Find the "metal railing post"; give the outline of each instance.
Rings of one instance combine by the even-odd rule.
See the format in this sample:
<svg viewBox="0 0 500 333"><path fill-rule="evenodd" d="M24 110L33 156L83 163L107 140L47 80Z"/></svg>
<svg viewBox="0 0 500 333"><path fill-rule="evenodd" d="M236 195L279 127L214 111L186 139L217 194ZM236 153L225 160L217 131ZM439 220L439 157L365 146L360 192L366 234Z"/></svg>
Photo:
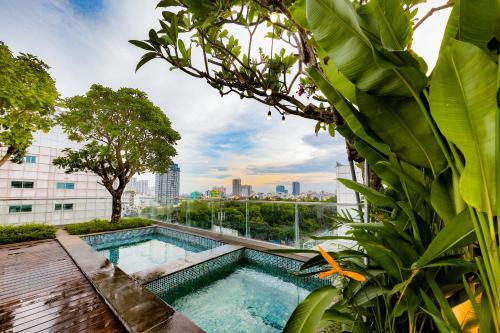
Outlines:
<svg viewBox="0 0 500 333"><path fill-rule="evenodd" d="M186 225L189 226L190 226L190 211L189 200L186 200Z"/></svg>
<svg viewBox="0 0 500 333"><path fill-rule="evenodd" d="M249 238L250 237L249 226L248 222L249 218L248 202L248 198L246 201L246 205L245 210L246 208L246 213L245 218L246 222L245 237Z"/></svg>
<svg viewBox="0 0 500 333"><path fill-rule="evenodd" d="M300 241L299 218L298 209L298 205L296 202L295 207L295 217L294 221L295 231L295 247L300 248Z"/></svg>

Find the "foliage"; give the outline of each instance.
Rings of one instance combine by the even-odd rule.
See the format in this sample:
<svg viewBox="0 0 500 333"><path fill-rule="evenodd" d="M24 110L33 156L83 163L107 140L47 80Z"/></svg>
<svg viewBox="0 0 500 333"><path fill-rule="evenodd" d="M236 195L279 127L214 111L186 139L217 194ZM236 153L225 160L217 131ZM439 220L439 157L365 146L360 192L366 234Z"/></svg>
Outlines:
<svg viewBox="0 0 500 333"><path fill-rule="evenodd" d="M58 96L54 81L48 72L49 67L41 60L30 54L22 53L15 57L4 43L0 42L0 148L4 148L0 157L0 166L9 160L17 163L21 163L27 149L33 141L32 133L39 130L48 131L52 125L52 116L55 111L55 106Z"/></svg>
<svg viewBox="0 0 500 333"><path fill-rule="evenodd" d="M59 157L54 160L54 165L64 168L68 174L81 171L88 172L93 172L101 178L101 183L113 197L113 209L111 221L116 222L121 214L121 197L126 185L135 174L145 172L166 173L172 162L170 158L176 155L175 145L181 136L171 128L171 123L162 110L149 101L146 94L140 90L129 88L121 88L116 91L94 83L86 95L72 97L66 100L65 104L68 110L63 112L57 117L57 121L61 126L70 139L83 144L82 148L78 150L68 148L64 150L65 156Z"/></svg>
<svg viewBox="0 0 500 333"><path fill-rule="evenodd" d="M55 239L56 228L54 226L42 224L24 224L26 225L12 226L0 226L0 244L5 244L21 242L38 240L49 239Z"/></svg>
<svg viewBox="0 0 500 333"><path fill-rule="evenodd" d="M159 7L166 8L160 31L150 30L149 40L131 42L148 51L137 67L154 58L161 58L190 75L205 79L223 95L231 92L275 106L279 111L318 120L316 131L323 127L343 135L381 180L383 185L369 187L345 180L345 185L363 194L371 202L371 224L362 224L347 218L338 218L351 228L348 238L357 242L361 249L331 253L346 269L365 275L367 283L338 279L344 285L338 298L331 298L331 307L315 306L325 294L315 293L300 306L291 317L287 332L313 332L334 321L343 323L345 331L356 332L461 332L468 326L480 325L482 332L500 331L500 256L497 214L499 210L500 117L498 107L499 8L496 0L465 1L457 0L446 5L453 7L441 46L438 63L429 76L426 63L411 48L413 31L421 22L414 24L415 4L422 1L394 0L351 1L345 0L255 1L161 1ZM286 43L289 37L298 57L294 71L300 83L298 95L306 94L312 100L308 105L298 103L289 86L283 84L286 71L273 76L274 59L253 57L248 50L243 51L227 25L243 27L252 36L253 29L260 24L268 25L269 11L278 11L283 15L272 27L275 39ZM475 310L475 317L468 321L457 317L452 308L463 304ZM302 266L326 269L324 260L318 255ZM189 53L181 50L180 34L189 34ZM191 61L192 48L201 49L202 61ZM265 98L266 83L273 87L272 98ZM169 6L180 5L179 13ZM319 239L335 241L335 237L324 237ZM200 68L192 64L206 64Z"/></svg>
<svg viewBox="0 0 500 333"><path fill-rule="evenodd" d="M500 329L498 283L500 276L498 249L497 203L498 141L499 112L496 97L498 89L498 60L485 45L494 38L498 16L494 17L484 8L498 8L494 1L482 1L480 8L469 6L467 11L460 10L463 1L456 1L449 22L436 67L430 77L426 77L427 66L408 46L412 30L406 28L410 22L402 23L403 2L374 0L356 8L344 0L322 0L306 2L307 22L322 54L355 86L355 95L346 99L332 72L313 66L307 70L310 76L348 124L342 134L351 137L361 155L365 158L385 184L380 192L344 179L343 184L362 193L372 205L372 224L349 223L350 234L363 251L351 255L340 252L331 254L342 258L342 265L367 277L369 282L345 281L341 299L323 313L319 326L326 324L331 320L343 322L346 331L411 332L459 332L478 325L484 333ZM455 305L468 304L471 309L478 309L476 298L481 298L482 312L476 311L472 323L452 310ZM302 267L323 267L325 263L318 256ZM296 320L300 314L297 309L291 320Z"/></svg>
<svg viewBox="0 0 500 333"><path fill-rule="evenodd" d="M223 96L232 93L244 98L254 99L270 106L282 114L293 114L320 122L333 123L333 118L319 100L300 98L304 90L308 94L314 91L315 87L309 87L303 68L306 64L314 62L315 56L312 46L308 41L310 37L306 31L295 22L285 5L288 1L274 1L274 8L284 14L275 25L270 23L269 12L272 6L270 1L227 0L217 1L190 1L174 0L159 2L157 7L163 10L158 29L150 29L147 40L131 40L130 43L146 51L137 65L136 70L153 59L163 59L171 65L171 69L178 69L191 76L205 80ZM263 39L268 44L273 44L273 54L269 56L262 46ZM272 91L272 96L267 96L266 91L269 87ZM244 38L236 38L236 32Z"/></svg>
<svg viewBox="0 0 500 333"><path fill-rule="evenodd" d="M64 226L64 228L69 234L74 235L78 235L101 232L117 230L135 228L150 226L152 225L152 221L147 219L139 218L122 218L116 223L110 223L109 220L97 219L92 220L87 222L70 224Z"/></svg>

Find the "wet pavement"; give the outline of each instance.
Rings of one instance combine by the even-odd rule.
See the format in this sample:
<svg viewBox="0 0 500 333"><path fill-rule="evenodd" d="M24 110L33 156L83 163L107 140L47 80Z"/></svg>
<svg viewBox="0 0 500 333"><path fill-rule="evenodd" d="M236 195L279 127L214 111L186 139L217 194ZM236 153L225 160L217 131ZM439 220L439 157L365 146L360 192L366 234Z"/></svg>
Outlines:
<svg viewBox="0 0 500 333"><path fill-rule="evenodd" d="M0 332L125 332L124 328L92 286L57 241L39 241L0 246Z"/></svg>

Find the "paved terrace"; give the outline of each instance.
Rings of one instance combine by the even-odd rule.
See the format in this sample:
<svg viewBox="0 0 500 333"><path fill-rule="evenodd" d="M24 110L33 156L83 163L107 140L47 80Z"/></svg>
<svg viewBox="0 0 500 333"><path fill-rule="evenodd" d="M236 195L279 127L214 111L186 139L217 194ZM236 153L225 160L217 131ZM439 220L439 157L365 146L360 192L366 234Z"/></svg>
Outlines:
<svg viewBox="0 0 500 333"><path fill-rule="evenodd" d="M124 328L72 260L57 241L39 241L0 246L0 332L83 332L125 332Z"/></svg>
<svg viewBox="0 0 500 333"><path fill-rule="evenodd" d="M121 332L144 333L203 333L203 331L183 315L162 301L140 285L151 275L166 275L214 257L245 247L261 250L281 247L275 245L259 241L218 234L185 226L157 223L158 225L222 241L226 244L192 260L182 263L176 262L159 266L147 271L141 272L133 279L94 250L77 236L68 235L64 230L57 230L57 240L39 241L0 246L0 332ZM283 254L283 256L304 261L308 259L308 255Z"/></svg>

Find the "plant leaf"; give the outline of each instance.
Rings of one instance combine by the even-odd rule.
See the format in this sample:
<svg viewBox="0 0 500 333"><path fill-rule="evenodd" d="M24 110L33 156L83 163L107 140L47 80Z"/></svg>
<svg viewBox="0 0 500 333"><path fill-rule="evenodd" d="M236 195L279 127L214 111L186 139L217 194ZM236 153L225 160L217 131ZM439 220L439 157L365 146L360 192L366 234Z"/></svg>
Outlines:
<svg viewBox="0 0 500 333"><path fill-rule="evenodd" d="M449 44L442 51L433 74L430 91L430 99L431 113L444 136L459 148L465 159L465 167L460 178L460 193L465 202L481 211L493 212L496 202L496 178L495 153L495 120L498 109L496 103L496 93L497 89L496 80L497 67L484 52L474 45L454 40L450 40Z"/></svg>
<svg viewBox="0 0 500 333"><path fill-rule="evenodd" d="M377 191L367 186L354 181L349 179L339 179L337 180L347 187L364 195L367 200L371 203L378 207L387 207L396 208L397 206L395 202L389 197L380 192Z"/></svg>
<svg viewBox="0 0 500 333"><path fill-rule="evenodd" d="M412 265L412 269L417 269L424 266L444 253L453 249L467 245L474 241L475 235L474 227L470 215L469 210L466 209L458 215L449 221L449 222L434 238L427 248L423 255Z"/></svg>
<svg viewBox="0 0 500 333"><path fill-rule="evenodd" d="M317 325L318 325L325 311L333 302L335 296L339 294L338 289L332 286L325 286L315 290L304 299L293 312L282 333L315 333Z"/></svg>

